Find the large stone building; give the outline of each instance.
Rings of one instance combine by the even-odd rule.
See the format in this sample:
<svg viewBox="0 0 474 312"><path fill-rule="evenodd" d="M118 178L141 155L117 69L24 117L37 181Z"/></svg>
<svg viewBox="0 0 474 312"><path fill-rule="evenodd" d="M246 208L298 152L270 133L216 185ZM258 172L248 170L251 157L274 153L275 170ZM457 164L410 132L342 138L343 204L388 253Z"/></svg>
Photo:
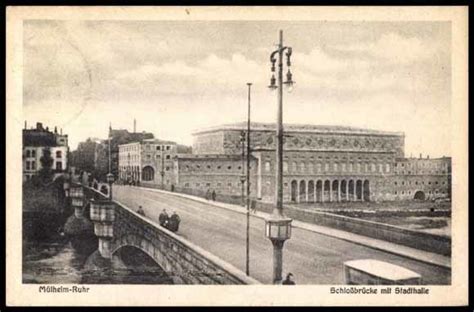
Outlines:
<svg viewBox="0 0 474 312"><path fill-rule="evenodd" d="M110 168L111 172L115 177L119 177L119 145L126 144L134 142L138 142L145 139L154 139L154 134L147 132L135 132L130 132L126 129L112 129L112 126L109 126L109 131L108 138L99 142L96 146L94 160L94 172L97 178L105 181L106 175L109 171L109 161L110 163Z"/></svg>
<svg viewBox="0 0 474 312"><path fill-rule="evenodd" d="M142 182L169 186L174 185L176 177L173 173L173 160L177 154L178 150L178 146L175 142L156 139L144 139L139 141L120 145L118 147L119 179L124 182Z"/></svg>
<svg viewBox="0 0 474 312"><path fill-rule="evenodd" d="M400 132L392 132L337 126L296 125L288 124L284 126L283 194L285 202L330 202L353 201L383 201L413 199L427 199L450 196L450 158L428 159L404 158L404 134ZM246 131L246 123L224 125L200 130L194 133L193 153L184 155L179 153L174 156L172 176L168 181L171 187L179 191L198 194L214 190L217 194L231 196L241 196L242 192L245 160L242 156L242 136ZM266 202L273 202L275 194L275 152L276 140L274 124L251 123L251 148L250 181L251 197ZM145 164L141 161L135 164L139 170L144 168ZM135 150L143 152L143 147Z"/></svg>
<svg viewBox="0 0 474 312"><path fill-rule="evenodd" d="M68 143L68 135L62 134L62 130L58 133L56 126L53 131L50 131L48 127L44 128L42 123L38 122L35 128L27 129L25 123L25 129L23 129L23 181L29 180L41 170L42 166L41 158L44 156L47 151L52 159L52 164L51 169L56 174L64 173L67 169L68 165L68 154L69 150Z"/></svg>

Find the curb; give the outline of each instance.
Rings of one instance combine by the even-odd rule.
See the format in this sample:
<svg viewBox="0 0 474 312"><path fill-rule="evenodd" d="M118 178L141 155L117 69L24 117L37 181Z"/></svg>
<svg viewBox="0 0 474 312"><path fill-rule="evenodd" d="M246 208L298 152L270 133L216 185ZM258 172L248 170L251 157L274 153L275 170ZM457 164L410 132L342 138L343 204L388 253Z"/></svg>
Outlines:
<svg viewBox="0 0 474 312"><path fill-rule="evenodd" d="M401 252L379 246L375 246L364 242L352 240L348 238L337 235L333 235L329 233L312 228L313 224L298 220L294 220L294 227L316 233L326 236L338 239L377 250L393 254L399 256L436 266L451 270L451 265L435 261L431 261L427 259L421 259L408 253ZM227 206L228 204L220 205L220 202L207 201L203 200L196 196L157 189L144 187L136 187L143 190L174 195L192 200L196 202L206 203L219 208L237 212L235 213L246 214L246 211L245 211ZM257 212L258 213L249 215L262 219L266 219L267 213ZM344 231L335 229L337 231L348 233ZM370 239L376 240L377 239L367 237ZM411 247L402 247L406 249ZM358 234L352 234L356 235L363 236ZM379 240L381 242L385 241Z"/></svg>

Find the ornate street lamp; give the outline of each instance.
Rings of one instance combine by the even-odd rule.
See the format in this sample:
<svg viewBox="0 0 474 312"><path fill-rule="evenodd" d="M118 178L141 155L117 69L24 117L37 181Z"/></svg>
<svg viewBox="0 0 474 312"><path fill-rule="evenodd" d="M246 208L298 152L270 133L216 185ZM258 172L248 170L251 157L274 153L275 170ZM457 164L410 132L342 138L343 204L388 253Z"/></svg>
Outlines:
<svg viewBox="0 0 474 312"><path fill-rule="evenodd" d="M109 185L109 200L110 200L114 199L112 197L112 185L114 181L114 176L113 174L109 172L107 175L106 180L107 178L107 182Z"/></svg>
<svg viewBox="0 0 474 312"><path fill-rule="evenodd" d="M273 245L273 284L279 284L282 279L283 254L282 254L284 242L291 237L291 225L292 219L284 216L283 211L283 118L282 114L283 110L283 84L285 84L290 92L291 92L294 83L290 69L291 63L290 59L292 52L292 48L283 46L283 31L280 29L279 38L279 42L278 49L271 54L270 60L272 64L271 71L275 73L275 64L277 60L274 56L278 55L278 79L272 74L269 88L273 90L278 88L278 98L277 125L276 134L277 138L276 153L276 172L275 207L272 213L266 221L266 235L271 241ZM283 54L286 49L288 71L286 76L287 80L283 83Z"/></svg>

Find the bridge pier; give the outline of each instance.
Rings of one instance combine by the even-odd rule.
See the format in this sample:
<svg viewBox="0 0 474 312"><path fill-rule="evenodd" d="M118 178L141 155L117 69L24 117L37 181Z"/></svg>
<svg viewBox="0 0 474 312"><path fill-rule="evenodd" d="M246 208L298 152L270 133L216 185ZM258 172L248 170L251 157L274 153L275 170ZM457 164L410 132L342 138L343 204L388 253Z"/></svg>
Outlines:
<svg viewBox="0 0 474 312"><path fill-rule="evenodd" d="M94 224L94 231L98 239L98 248L99 252L103 258L109 259L112 257L112 253L111 242L113 238L113 224L115 220L115 210L114 203L109 200L93 200L92 198L91 202L90 213L90 217Z"/></svg>

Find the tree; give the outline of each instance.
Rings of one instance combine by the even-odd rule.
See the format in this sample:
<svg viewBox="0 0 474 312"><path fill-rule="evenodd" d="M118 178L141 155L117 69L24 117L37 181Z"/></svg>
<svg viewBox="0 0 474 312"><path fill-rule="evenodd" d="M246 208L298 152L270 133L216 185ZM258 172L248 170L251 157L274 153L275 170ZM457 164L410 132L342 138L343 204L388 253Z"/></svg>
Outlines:
<svg viewBox="0 0 474 312"><path fill-rule="evenodd" d="M41 182L46 183L52 181L53 175L52 167L53 165L54 160L51 156L51 151L49 147L47 147L43 149L42 157L40 158L41 168L38 173L38 176Z"/></svg>

